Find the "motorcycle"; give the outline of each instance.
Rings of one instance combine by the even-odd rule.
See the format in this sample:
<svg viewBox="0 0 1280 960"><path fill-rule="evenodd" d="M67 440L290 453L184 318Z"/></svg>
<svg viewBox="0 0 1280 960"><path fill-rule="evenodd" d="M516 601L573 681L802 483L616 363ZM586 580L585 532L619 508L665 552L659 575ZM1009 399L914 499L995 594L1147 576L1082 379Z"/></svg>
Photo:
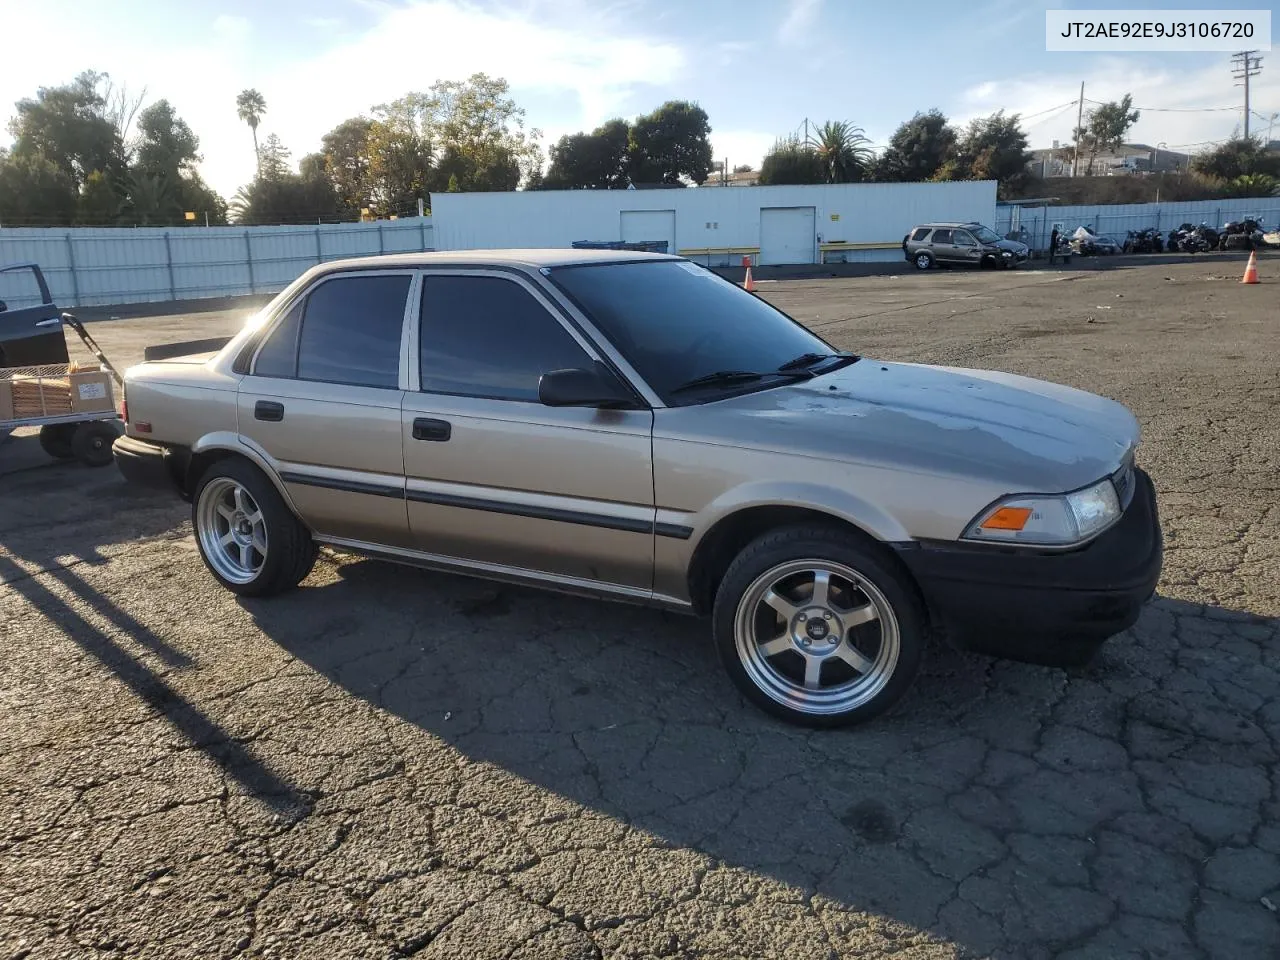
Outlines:
<svg viewBox="0 0 1280 960"><path fill-rule="evenodd" d="M1184 222L1180 227L1170 233L1169 251L1193 254L1200 252L1208 252L1216 248L1219 242L1219 233L1204 223L1197 226Z"/></svg>
<svg viewBox="0 0 1280 960"><path fill-rule="evenodd" d="M1163 252L1164 244L1162 236L1156 228L1148 228L1143 230L1133 231L1127 231L1127 236L1123 246L1123 253L1154 253Z"/></svg>
<svg viewBox="0 0 1280 960"><path fill-rule="evenodd" d="M1240 221L1230 221L1225 224L1219 237L1218 250L1254 250L1263 244L1264 231L1260 228L1264 218L1245 218Z"/></svg>

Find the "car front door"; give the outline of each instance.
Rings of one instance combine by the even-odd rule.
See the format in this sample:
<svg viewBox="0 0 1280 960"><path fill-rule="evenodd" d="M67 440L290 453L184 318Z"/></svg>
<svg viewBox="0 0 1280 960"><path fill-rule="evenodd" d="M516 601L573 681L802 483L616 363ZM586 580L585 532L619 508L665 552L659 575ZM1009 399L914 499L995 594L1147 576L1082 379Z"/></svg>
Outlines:
<svg viewBox="0 0 1280 960"><path fill-rule="evenodd" d="M949 229L934 229L930 242L930 247L937 262L952 262L956 255L953 243L953 231Z"/></svg>
<svg viewBox="0 0 1280 960"><path fill-rule="evenodd" d="M974 237L967 231L958 229L953 232L953 242L956 260L962 262L973 264L979 263L981 258L981 248Z"/></svg>
<svg viewBox="0 0 1280 960"><path fill-rule="evenodd" d="M600 358L594 347L563 317L531 277L506 271L427 272L423 276L410 382L420 388L406 393L402 425L410 532L419 551L501 573L505 571L571 585L603 584L646 593L652 588L654 511L651 444L653 411L543 406L538 400L539 376L552 370L587 367Z"/></svg>
<svg viewBox="0 0 1280 960"><path fill-rule="evenodd" d="M43 275L31 264L18 264L0 268L0 367L21 367L69 363L69 358L58 307L53 302Z"/></svg>
<svg viewBox="0 0 1280 960"><path fill-rule="evenodd" d="M342 272L320 279L293 303L266 337L238 391L238 429L243 440L266 454L283 482L301 518L320 537L381 545L408 546L400 423L406 365L402 361L407 317L416 301L409 294L418 281L413 271Z"/></svg>

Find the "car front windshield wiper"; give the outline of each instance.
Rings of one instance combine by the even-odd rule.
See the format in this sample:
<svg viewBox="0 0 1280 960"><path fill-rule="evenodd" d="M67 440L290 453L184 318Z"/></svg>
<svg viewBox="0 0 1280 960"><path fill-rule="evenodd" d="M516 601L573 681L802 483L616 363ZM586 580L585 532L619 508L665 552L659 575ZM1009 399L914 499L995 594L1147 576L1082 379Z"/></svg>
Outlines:
<svg viewBox="0 0 1280 960"><path fill-rule="evenodd" d="M792 359L783 364L778 369L779 373L811 367L820 362L833 359L838 359L842 361L838 366L844 366L859 360L860 356L846 352L824 353L809 352Z"/></svg>
<svg viewBox="0 0 1280 960"><path fill-rule="evenodd" d="M741 370L719 370L692 379L671 389L670 393L675 394L706 387L731 385L773 378L781 378L787 380L808 380L814 375L808 371L800 370L784 370L764 372Z"/></svg>

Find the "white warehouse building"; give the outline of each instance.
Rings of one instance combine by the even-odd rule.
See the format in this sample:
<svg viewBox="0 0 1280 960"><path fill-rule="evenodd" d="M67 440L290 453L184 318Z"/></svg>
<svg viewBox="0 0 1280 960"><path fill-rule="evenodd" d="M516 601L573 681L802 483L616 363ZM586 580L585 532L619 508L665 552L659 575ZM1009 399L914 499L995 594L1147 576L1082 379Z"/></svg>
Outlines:
<svg viewBox="0 0 1280 960"><path fill-rule="evenodd" d="M666 241L668 250L712 266L737 265L748 255L757 266L893 260L900 258L902 237L916 224L933 221L978 221L994 226L996 207L996 181L765 186L719 189L678 189L535 191L492 193L437 193L432 196L433 243L436 250L565 247L581 241Z"/></svg>

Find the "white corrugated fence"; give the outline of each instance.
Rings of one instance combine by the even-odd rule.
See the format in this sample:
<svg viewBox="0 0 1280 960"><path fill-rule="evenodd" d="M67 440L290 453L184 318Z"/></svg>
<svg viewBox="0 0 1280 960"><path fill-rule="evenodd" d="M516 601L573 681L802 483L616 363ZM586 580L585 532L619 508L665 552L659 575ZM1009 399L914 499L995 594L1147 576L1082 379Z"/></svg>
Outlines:
<svg viewBox="0 0 1280 960"><path fill-rule="evenodd" d="M0 264L33 261L41 265L56 303L65 307L209 298L277 292L311 266L334 259L433 249L433 229L430 217L384 221L296 226L147 228L0 228ZM0 297L12 308L29 305L29 291L3 288L5 275L0 273Z"/></svg>

